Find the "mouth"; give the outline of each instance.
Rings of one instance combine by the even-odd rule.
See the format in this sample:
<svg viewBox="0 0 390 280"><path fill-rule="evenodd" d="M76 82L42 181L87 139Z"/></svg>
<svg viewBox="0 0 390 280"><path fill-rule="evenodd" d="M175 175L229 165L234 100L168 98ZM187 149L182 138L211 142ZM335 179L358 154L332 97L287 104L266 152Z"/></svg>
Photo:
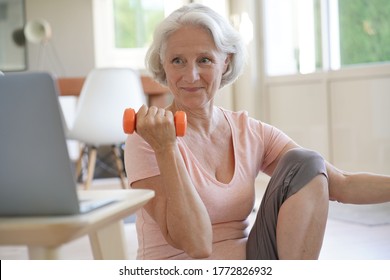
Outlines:
<svg viewBox="0 0 390 280"><path fill-rule="evenodd" d="M201 91L203 88L204 87L181 87L182 90L190 93L193 93Z"/></svg>

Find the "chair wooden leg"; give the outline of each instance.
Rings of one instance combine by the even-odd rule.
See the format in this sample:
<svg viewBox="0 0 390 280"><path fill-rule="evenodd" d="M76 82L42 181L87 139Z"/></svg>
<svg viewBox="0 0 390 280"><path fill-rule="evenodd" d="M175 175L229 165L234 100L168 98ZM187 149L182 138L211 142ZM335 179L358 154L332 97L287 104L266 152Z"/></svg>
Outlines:
<svg viewBox="0 0 390 280"><path fill-rule="evenodd" d="M80 150L80 154L78 159L76 163L75 170L75 177L76 181L77 181L81 173L82 169L82 160L84 155L85 147L82 147Z"/></svg>
<svg viewBox="0 0 390 280"><path fill-rule="evenodd" d="M120 177L122 189L126 189L127 187L126 180L123 170L124 170L123 163L120 157L120 154L119 149L117 146L113 145L112 148L113 154L114 152L116 166L119 177Z"/></svg>
<svg viewBox="0 0 390 280"><path fill-rule="evenodd" d="M89 152L88 161L88 169L87 176L85 184L85 189L87 190L89 189L94 176L94 172L96 161L97 153L97 151L96 147L91 147Z"/></svg>

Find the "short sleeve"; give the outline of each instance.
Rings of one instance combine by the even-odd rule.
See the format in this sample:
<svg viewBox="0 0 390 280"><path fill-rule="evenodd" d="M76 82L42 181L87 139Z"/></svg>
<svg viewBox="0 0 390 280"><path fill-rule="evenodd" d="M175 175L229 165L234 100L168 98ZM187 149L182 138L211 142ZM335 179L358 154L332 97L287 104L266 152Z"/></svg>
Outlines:
<svg viewBox="0 0 390 280"><path fill-rule="evenodd" d="M124 157L125 163L125 167L128 180L130 187L133 182L143 179L159 175L160 173L156 159L155 154L153 150L147 142L142 139L137 133L135 133L128 136L126 140L125 147L125 152Z"/></svg>
<svg viewBox="0 0 390 280"><path fill-rule="evenodd" d="M265 123L261 123L263 130L264 155L261 170L266 170L268 166L272 164L284 148L291 140L286 134L277 128Z"/></svg>

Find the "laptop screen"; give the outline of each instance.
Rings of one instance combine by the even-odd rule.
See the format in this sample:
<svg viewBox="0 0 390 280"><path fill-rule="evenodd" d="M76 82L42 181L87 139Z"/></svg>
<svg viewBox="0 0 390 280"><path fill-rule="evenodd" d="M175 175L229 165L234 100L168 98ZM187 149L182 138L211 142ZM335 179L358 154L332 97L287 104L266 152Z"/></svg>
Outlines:
<svg viewBox="0 0 390 280"><path fill-rule="evenodd" d="M56 83L50 74L39 72L22 72L18 73L8 73L0 77L0 216L35 215L62 215L78 213L79 207L76 189L76 185L73 175L66 142L57 92Z"/></svg>

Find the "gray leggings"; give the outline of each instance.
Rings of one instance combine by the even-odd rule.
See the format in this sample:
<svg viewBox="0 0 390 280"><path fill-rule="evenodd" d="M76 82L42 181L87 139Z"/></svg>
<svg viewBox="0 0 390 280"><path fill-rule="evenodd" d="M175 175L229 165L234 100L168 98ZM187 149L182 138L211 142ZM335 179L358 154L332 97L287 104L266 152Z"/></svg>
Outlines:
<svg viewBox="0 0 390 280"><path fill-rule="evenodd" d="M277 260L278 256L276 240L276 228L279 210L281 206L289 197L297 192L315 177L320 174L327 176L325 162L323 158L316 152L299 148L288 151L282 158L278 164L272 176L262 200L256 219L248 238L246 250L247 259L254 259Z"/></svg>

